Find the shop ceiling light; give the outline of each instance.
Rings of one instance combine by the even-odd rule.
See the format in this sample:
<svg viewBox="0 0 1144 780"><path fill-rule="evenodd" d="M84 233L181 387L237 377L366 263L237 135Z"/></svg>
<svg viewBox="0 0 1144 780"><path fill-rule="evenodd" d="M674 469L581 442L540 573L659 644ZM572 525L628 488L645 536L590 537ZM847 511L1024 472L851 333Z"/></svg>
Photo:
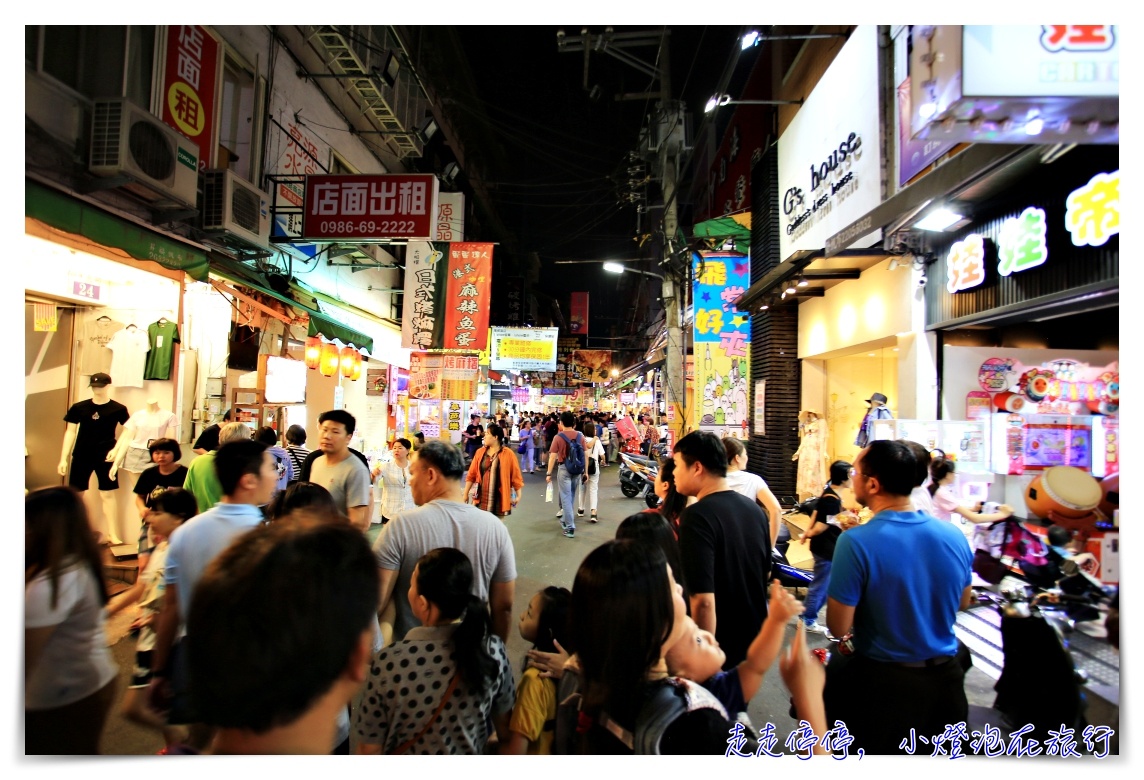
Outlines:
<svg viewBox="0 0 1144 780"><path fill-rule="evenodd" d="M797 283L797 287L806 287L809 283L805 277L800 277Z"/></svg>
<svg viewBox="0 0 1144 780"><path fill-rule="evenodd" d="M1027 120L1024 129L1026 134L1032 136L1038 135L1044 130L1044 120L1039 116L1033 116Z"/></svg>
<svg viewBox="0 0 1144 780"><path fill-rule="evenodd" d="M794 283L788 283L787 287L786 287L784 292L788 295L793 295L797 292L796 287Z"/></svg>
<svg viewBox="0 0 1144 780"><path fill-rule="evenodd" d="M943 231L947 229L958 222L963 218L961 214L956 213L946 207L932 212L913 226L917 228L930 231Z"/></svg>

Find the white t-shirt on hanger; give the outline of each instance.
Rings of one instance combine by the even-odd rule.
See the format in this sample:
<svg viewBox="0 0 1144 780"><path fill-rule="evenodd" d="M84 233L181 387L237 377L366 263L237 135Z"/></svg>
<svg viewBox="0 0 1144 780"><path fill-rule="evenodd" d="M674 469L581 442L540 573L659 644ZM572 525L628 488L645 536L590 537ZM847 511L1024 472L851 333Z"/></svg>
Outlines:
<svg viewBox="0 0 1144 780"><path fill-rule="evenodd" d="M152 464L148 447L150 442L158 438L174 436L177 423L176 417L171 411L162 409L152 412L145 408L133 413L125 427L133 433L123 464L123 469L139 473Z"/></svg>
<svg viewBox="0 0 1144 780"><path fill-rule="evenodd" d="M147 354L150 348L149 338L146 332L138 328L132 329L128 327L115 333L106 346L113 352L110 375L114 385L122 387L133 387L142 388Z"/></svg>

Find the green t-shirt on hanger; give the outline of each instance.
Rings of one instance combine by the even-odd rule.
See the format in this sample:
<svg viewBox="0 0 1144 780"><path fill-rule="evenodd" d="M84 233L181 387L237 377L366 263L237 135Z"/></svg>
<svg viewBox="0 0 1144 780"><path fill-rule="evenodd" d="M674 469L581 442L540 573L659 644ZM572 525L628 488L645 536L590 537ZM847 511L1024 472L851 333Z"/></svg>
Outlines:
<svg viewBox="0 0 1144 780"><path fill-rule="evenodd" d="M148 326L148 334L150 346L145 367L144 380L169 380L174 352L173 344L180 341L179 331L176 323L163 318L156 322L152 323Z"/></svg>

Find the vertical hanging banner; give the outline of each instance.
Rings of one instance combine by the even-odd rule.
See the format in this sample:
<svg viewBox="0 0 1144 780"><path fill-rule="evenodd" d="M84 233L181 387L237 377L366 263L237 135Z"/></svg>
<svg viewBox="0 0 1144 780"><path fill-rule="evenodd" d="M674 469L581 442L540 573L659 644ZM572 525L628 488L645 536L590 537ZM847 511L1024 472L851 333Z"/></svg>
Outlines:
<svg viewBox="0 0 1144 780"><path fill-rule="evenodd" d="M520 276L510 276L503 279L503 284L498 284L495 292L496 300L496 306L494 313L497 323L502 323L508 327L519 328L525 326L525 313L524 278Z"/></svg>
<svg viewBox="0 0 1144 780"><path fill-rule="evenodd" d="M448 265L445 255L448 250L448 244L433 244L429 242L410 242L407 246L404 291L404 315L402 321L402 344L404 348L423 350L438 349L442 347L443 302L446 286L444 275Z"/></svg>
<svg viewBox="0 0 1144 780"><path fill-rule="evenodd" d="M464 241L464 193L447 193L441 192L438 196L438 202L434 240L447 242Z"/></svg>
<svg viewBox="0 0 1144 780"><path fill-rule="evenodd" d="M569 330L574 335L587 335L589 327L589 292L572 292L570 301Z"/></svg>
<svg viewBox="0 0 1144 780"><path fill-rule="evenodd" d="M482 350L488 348L489 317L489 305L491 286L493 243L450 243L448 251L448 274L444 302L444 323L441 349Z"/></svg>
<svg viewBox="0 0 1144 780"><path fill-rule="evenodd" d="M164 122L198 145L200 150L199 171L213 166L217 155L216 113L215 109L220 71L221 48L219 44L203 27L195 25L169 25L167 31L162 118Z"/></svg>
<svg viewBox="0 0 1144 780"><path fill-rule="evenodd" d="M720 436L749 437L748 385L750 340L750 316L731 305L750 284L750 264L748 256L731 252L706 252L693 254L694 345L696 365L696 402L693 406L698 419L693 421L698 429L713 432Z"/></svg>

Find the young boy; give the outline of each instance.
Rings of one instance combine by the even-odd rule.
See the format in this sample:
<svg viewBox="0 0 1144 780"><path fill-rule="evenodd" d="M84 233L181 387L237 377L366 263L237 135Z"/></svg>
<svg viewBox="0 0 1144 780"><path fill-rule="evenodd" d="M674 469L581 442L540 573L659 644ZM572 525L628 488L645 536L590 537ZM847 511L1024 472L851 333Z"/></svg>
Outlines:
<svg viewBox="0 0 1144 780"><path fill-rule="evenodd" d="M749 646L746 658L732 670L722 671L726 656L711 632L700 629L691 617L686 618L687 630L679 641L666 652L666 660L670 674L698 682L718 698L732 716L746 711L748 702L758 690L766 671L778 656L781 649L787 622L804 609L802 605L775 580L771 584L768 614L758 634Z"/></svg>

